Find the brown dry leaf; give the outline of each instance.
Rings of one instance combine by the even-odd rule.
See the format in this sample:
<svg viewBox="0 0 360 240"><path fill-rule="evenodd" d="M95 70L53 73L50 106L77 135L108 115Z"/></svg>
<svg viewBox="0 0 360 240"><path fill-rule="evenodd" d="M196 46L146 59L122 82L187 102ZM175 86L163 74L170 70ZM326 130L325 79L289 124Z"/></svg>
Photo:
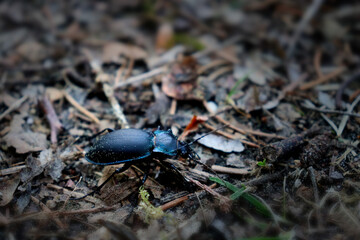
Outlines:
<svg viewBox="0 0 360 240"><path fill-rule="evenodd" d="M7 146L15 148L17 153L22 154L30 152L40 151L45 149L47 148L47 144L46 135L41 133L29 132L10 132L4 137L5 143L6 141Z"/></svg>
<svg viewBox="0 0 360 240"><path fill-rule="evenodd" d="M67 38L74 41L80 41L86 38L86 34L81 28L79 23L75 22L76 23L71 24L62 35L65 38Z"/></svg>
<svg viewBox="0 0 360 240"><path fill-rule="evenodd" d="M197 64L196 60L192 57L184 57L181 61L176 63L172 66L169 74L165 75L162 79L162 91L168 96L178 100L202 100L202 93L198 91L197 76Z"/></svg>
<svg viewBox="0 0 360 240"><path fill-rule="evenodd" d="M164 23L159 27L156 38L156 50L157 52L161 52L168 49L174 45L174 32L171 24L167 23Z"/></svg>
<svg viewBox="0 0 360 240"><path fill-rule="evenodd" d="M9 107L19 99L17 99L15 98L9 94L5 92L3 93L1 93L0 98L0 103L4 103L7 107Z"/></svg>
<svg viewBox="0 0 360 240"><path fill-rule="evenodd" d="M103 52L103 56L102 57L104 62L109 62L116 61L118 60L120 55L123 55L127 57L135 60L139 59L143 59L147 58L147 53L141 48L133 45L125 44L117 42L110 42L104 46Z"/></svg>
<svg viewBox="0 0 360 240"><path fill-rule="evenodd" d="M64 96L64 92L62 91L57 88L49 87L50 88L46 88L46 95L49 99L52 102L62 99Z"/></svg>
<svg viewBox="0 0 360 240"><path fill-rule="evenodd" d="M32 62L38 62L42 60L48 56L49 54L48 48L47 48L43 45L40 43L36 41L28 41L19 46L16 50L16 52L24 58Z"/></svg>
<svg viewBox="0 0 360 240"><path fill-rule="evenodd" d="M16 176L15 178L9 179L4 180L0 181L0 206L4 206L8 204L13 198L13 195L21 179Z"/></svg>

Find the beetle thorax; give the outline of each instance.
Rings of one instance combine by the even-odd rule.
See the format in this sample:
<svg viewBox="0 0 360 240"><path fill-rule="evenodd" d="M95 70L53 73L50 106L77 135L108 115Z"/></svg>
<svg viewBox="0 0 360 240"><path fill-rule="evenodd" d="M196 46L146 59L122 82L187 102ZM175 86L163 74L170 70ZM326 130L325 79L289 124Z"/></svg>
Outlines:
<svg viewBox="0 0 360 240"><path fill-rule="evenodd" d="M177 155L178 143L177 139L171 131L166 131L158 130L154 132L155 135L154 140L154 144L155 146L153 152L155 152L163 154L170 156L175 156Z"/></svg>

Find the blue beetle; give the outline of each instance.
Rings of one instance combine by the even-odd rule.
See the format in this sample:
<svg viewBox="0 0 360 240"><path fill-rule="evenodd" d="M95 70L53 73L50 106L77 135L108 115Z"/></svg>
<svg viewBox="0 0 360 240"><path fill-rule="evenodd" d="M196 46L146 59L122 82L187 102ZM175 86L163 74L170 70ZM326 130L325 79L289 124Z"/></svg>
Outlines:
<svg viewBox="0 0 360 240"><path fill-rule="evenodd" d="M109 133L100 138L90 149L85 155L85 159L93 164L104 165L109 165L136 161L145 159L151 157L156 157L161 159L166 158L175 158L179 156L190 159L199 160L198 156L187 143L177 140L177 137L173 134L171 130L165 131L159 129L153 132L139 129L128 129L114 130L109 128L100 132L97 136L105 131L109 131Z"/></svg>
<svg viewBox="0 0 360 240"><path fill-rule="evenodd" d="M125 129L115 130L110 128L106 128L92 137L96 137L106 131L110 132L98 139L85 155L85 159L91 163L99 165L111 165L124 163L123 167L117 169L94 191L79 198L72 198L75 199L82 199L89 195L91 195L100 190L115 174L123 172L137 162L142 161L147 161L157 157L160 161L167 158L176 158L180 156L186 159L195 160L197 163L200 158L190 146L192 144L199 139L196 140L190 143L186 143L178 140L171 130L161 130L159 129L153 132L139 129ZM175 170L180 176L184 178L179 172L175 166L167 162L163 162L169 167ZM142 180L142 184L147 180L147 173L145 172Z"/></svg>

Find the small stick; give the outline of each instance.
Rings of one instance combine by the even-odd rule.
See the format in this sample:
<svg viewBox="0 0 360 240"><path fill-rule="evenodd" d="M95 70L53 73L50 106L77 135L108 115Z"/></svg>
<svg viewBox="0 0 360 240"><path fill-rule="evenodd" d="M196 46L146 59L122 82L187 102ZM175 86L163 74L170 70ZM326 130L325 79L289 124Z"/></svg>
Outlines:
<svg viewBox="0 0 360 240"><path fill-rule="evenodd" d="M124 80L126 80L131 75L134 65L134 58L131 58L129 62L128 68L124 76Z"/></svg>
<svg viewBox="0 0 360 240"><path fill-rule="evenodd" d="M233 66L225 66L215 71L207 77L208 81L211 82L215 80L220 76L226 73L228 73L232 71L233 71Z"/></svg>
<svg viewBox="0 0 360 240"><path fill-rule="evenodd" d="M208 186L200 183L200 182L189 177L188 176L189 181L190 181L196 185L201 188L215 197L217 197L223 205L223 207L228 208L230 207L230 203L231 201L228 197L224 196L221 195L212 189Z"/></svg>
<svg viewBox="0 0 360 240"><path fill-rule="evenodd" d="M47 187L51 189L53 189L59 191L63 191L63 193L69 195L77 197L82 197L84 194L76 192L70 191L68 189L52 184L47 184ZM89 196L85 199L85 200L92 203L97 203L101 200L99 200L93 197Z"/></svg>
<svg viewBox="0 0 360 240"><path fill-rule="evenodd" d="M216 114L220 113L223 111L229 110L227 109L223 110L217 113L212 112L206 101L203 101L203 104L206 109L211 115L211 117L213 117L217 119L220 122L226 125L227 125L234 130L240 133L245 135L249 135L250 134L264 137L277 138L282 139L286 139L285 137L279 136L275 134L260 132L262 131L252 130L250 129L246 130L239 128L235 126L229 122L217 115Z"/></svg>
<svg viewBox="0 0 360 240"><path fill-rule="evenodd" d="M217 131L218 133L219 134L226 137L230 139L234 139L238 140L243 143L249 146L259 148L261 147L257 144L250 142L246 140L237 138L232 135L222 131ZM204 123L201 124L208 128L214 131L217 128L215 128L208 124ZM230 125L229 126L230 128Z"/></svg>
<svg viewBox="0 0 360 240"><path fill-rule="evenodd" d="M41 108L46 115L46 117L50 125L51 133L51 142L52 144L56 144L57 142L57 136L59 132L63 129L63 126L59 120L55 111L52 105L47 96L43 96L39 103Z"/></svg>
<svg viewBox="0 0 360 240"><path fill-rule="evenodd" d="M122 107L120 105L114 95L114 91L112 87L108 84L104 82L103 83L103 90L109 101L113 109L113 111L116 117L117 117L122 129L126 129L130 127L127 120L125 115L124 115Z"/></svg>
<svg viewBox="0 0 360 240"><path fill-rule="evenodd" d="M20 172L23 168L26 168L26 165L19 165L21 166L16 166L4 169L1 169L0 172L0 176L10 175L16 173Z"/></svg>
<svg viewBox="0 0 360 240"><path fill-rule="evenodd" d="M339 75L345 71L347 69L344 67L339 67L332 72L328 74L324 75L321 77L313 81L307 83L301 86L300 85L300 90L307 90L315 86L326 82L333 78L337 77Z"/></svg>
<svg viewBox="0 0 360 240"><path fill-rule="evenodd" d="M341 108L341 100L344 91L348 85L352 82L356 80L359 81L360 77L360 71L359 71L342 83L340 87L336 93L336 106L339 108Z"/></svg>
<svg viewBox="0 0 360 240"><path fill-rule="evenodd" d="M215 60L209 63L198 68L197 73L199 75L203 74L205 72L210 69L223 65L224 65L229 63L230 62L225 60L219 59L221 60Z"/></svg>
<svg viewBox="0 0 360 240"><path fill-rule="evenodd" d="M117 90L122 87L136 83L139 83L146 80L147 79L151 78L164 73L166 72L166 68L164 67L158 67L160 68L156 68L148 72L132 77L129 78L124 82L117 83L114 87L114 90Z"/></svg>
<svg viewBox="0 0 360 240"><path fill-rule="evenodd" d="M120 82L123 77L123 73L125 69L125 64L122 64L121 66L117 71L115 79L114 84L115 85Z"/></svg>
<svg viewBox="0 0 360 240"><path fill-rule="evenodd" d="M176 113L177 105L177 100L176 99L172 99L171 104L171 106L169 112L170 115L174 115Z"/></svg>
<svg viewBox="0 0 360 240"><path fill-rule="evenodd" d="M336 110L331 110L315 108L315 107L306 106L304 105L303 107L310 110L319 112L323 113L336 114L342 115L346 115L354 117L360 118L360 114L359 114L348 112Z"/></svg>
<svg viewBox="0 0 360 240"><path fill-rule="evenodd" d="M68 102L71 104L82 113L87 116L94 122L97 124L100 124L100 120L92 113L83 107L77 102L76 101L72 96L65 91L64 90L64 95Z"/></svg>
<svg viewBox="0 0 360 240"><path fill-rule="evenodd" d="M21 106L28 98L28 96L24 95L26 96L24 96L18 100L14 102L11 106L0 115L0 120L1 120L7 115L13 111Z"/></svg>
<svg viewBox="0 0 360 240"><path fill-rule="evenodd" d="M321 70L321 62L322 52L320 48L318 48L315 53L314 58L314 62L315 70L317 74L317 75L319 78L323 77L323 74Z"/></svg>
<svg viewBox="0 0 360 240"><path fill-rule="evenodd" d="M175 207L184 202L190 198L192 198L190 197L196 193L192 193L187 195L176 199L167 203L166 203L159 207L164 211L171 208ZM215 183L209 186L210 190L211 189L215 188L217 184ZM203 192L202 190L201 192Z"/></svg>
<svg viewBox="0 0 360 240"><path fill-rule="evenodd" d="M225 167L217 165L212 165L212 167L211 167L214 171L219 172L230 174L241 175L245 175L250 174L252 169L248 168L243 168L245 169L239 168L235 168Z"/></svg>
<svg viewBox="0 0 360 240"><path fill-rule="evenodd" d="M184 196L180 198L174 200L165 204L160 207L162 210L163 211L168 210L166 209L172 208L176 206L189 199L189 198L190 193L189 195Z"/></svg>
<svg viewBox="0 0 360 240"><path fill-rule="evenodd" d="M295 48L300 37L304 30L311 20L316 14L322 5L324 1L325 0L314 0L308 7L303 15L301 20L296 27L288 47L286 54L287 59L290 59L292 56Z"/></svg>
<svg viewBox="0 0 360 240"><path fill-rule="evenodd" d="M52 212L47 206L38 199L33 196L31 196L31 199L34 203L39 205L44 212L51 214ZM52 220L54 221L59 228L64 229L65 227L65 225L60 221L58 217L54 217Z"/></svg>

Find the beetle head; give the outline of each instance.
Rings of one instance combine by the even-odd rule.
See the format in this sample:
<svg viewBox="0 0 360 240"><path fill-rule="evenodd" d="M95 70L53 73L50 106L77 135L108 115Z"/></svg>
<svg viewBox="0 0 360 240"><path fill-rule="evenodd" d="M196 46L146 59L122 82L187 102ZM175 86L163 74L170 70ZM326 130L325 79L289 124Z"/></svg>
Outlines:
<svg viewBox="0 0 360 240"><path fill-rule="evenodd" d="M178 141L178 155L186 159L196 160L200 160L200 158L196 152L191 148L189 144L182 141Z"/></svg>

